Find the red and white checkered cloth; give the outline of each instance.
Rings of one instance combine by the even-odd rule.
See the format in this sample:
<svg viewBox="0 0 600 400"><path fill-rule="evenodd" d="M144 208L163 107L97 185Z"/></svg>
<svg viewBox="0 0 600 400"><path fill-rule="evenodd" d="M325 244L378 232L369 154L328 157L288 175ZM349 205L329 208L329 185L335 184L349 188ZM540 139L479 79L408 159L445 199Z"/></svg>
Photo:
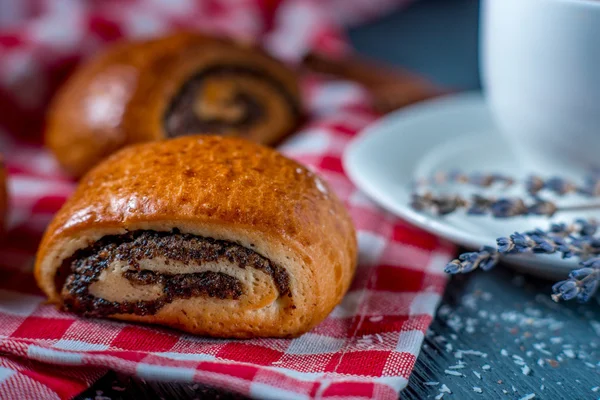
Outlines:
<svg viewBox="0 0 600 400"><path fill-rule="evenodd" d="M167 329L103 320L81 319L45 304L31 273L36 246L46 225L76 185L60 173L51 155L28 139L38 137L42 106L68 66L65 61L79 59L89 47L119 37L190 25L205 28L204 21L210 21L210 30L238 30L245 35L263 36L273 50L281 49L287 34L296 51L282 53L286 56L326 44L330 52L340 37L329 10L351 1L331 0L318 5L314 1L286 0L276 9L276 1L156 1L22 1L23 9L10 11L16 16L31 13L38 16L31 21L12 26L12 33L0 32L0 131L0 145L8 163L10 197L10 231L0 249L0 398L39 399L70 398L85 389L109 369L151 380L198 382L228 389L258 398L277 399L335 398L392 399L405 387L446 282L442 269L452 255L454 247L380 210L351 184L344 174L340 159L346 144L377 116L369 108L368 93L350 83L321 81L316 77L305 77L303 87L313 120L280 148L285 154L313 168L326 179L347 206L358 230L360 261L353 285L343 301L322 324L298 339L218 340L191 336ZM321 36L313 28L310 41L300 23L313 24L318 14ZM289 13L307 12L297 21ZM352 0L353 4L365 6L368 0ZM355 20L346 9L346 22ZM42 12L51 3L52 13ZM65 12L76 20L64 18ZM382 5L393 1L378 0Z"/></svg>

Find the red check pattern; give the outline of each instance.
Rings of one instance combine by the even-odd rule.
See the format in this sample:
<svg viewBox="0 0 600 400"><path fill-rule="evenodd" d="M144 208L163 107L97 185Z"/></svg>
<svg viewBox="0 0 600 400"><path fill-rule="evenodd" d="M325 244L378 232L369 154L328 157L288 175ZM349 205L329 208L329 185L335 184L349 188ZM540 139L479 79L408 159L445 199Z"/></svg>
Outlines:
<svg viewBox="0 0 600 400"><path fill-rule="evenodd" d="M74 188L74 183L62 175L51 156L39 146L26 142L8 122L17 115L23 126L27 113L39 117L44 101L41 91L32 103L14 100L25 95L0 80L0 103L12 105L13 115L2 114L0 141L10 175L10 230L0 249L0 398L67 399L82 391L109 368L146 379L204 383L265 399L355 398L364 399L395 399L406 384L446 282L442 269L453 253L452 246L382 211L353 186L344 174L341 159L345 146L361 130L378 117L370 110L368 92L350 83L322 81L319 77L306 76L302 85L313 119L281 147L281 151L312 168L327 180L349 209L358 230L360 258L356 276L348 294L326 320L310 332L297 339L260 339L241 341L200 338L161 328L101 320L81 319L45 304L30 272L36 247L46 225ZM36 68L37 82L55 82L48 59L60 59L54 39L45 36L47 42L32 41L20 28L13 36L0 34L0 48L11 61L0 55L0 75L6 77L6 67L17 58L27 56ZM70 52L93 37L109 40L124 35L125 27L97 10L79 10L87 22L86 37L69 38ZM254 10L261 24L286 19L285 9L312 8L319 12L341 2L329 1L317 8L312 1L287 0L268 17L271 1L239 1ZM90 6L130 7L134 4L151 15L162 1L113 1L90 2ZM207 11L203 8L217 7L210 12L225 13L232 1L206 1L197 16ZM34 15L43 1L23 1ZM191 2L179 0L168 3L180 6ZM162 24L171 28L173 22L157 19ZM322 32L334 32L333 28L325 26ZM265 32L251 31L251 35L261 35ZM273 29L265 34L276 37Z"/></svg>

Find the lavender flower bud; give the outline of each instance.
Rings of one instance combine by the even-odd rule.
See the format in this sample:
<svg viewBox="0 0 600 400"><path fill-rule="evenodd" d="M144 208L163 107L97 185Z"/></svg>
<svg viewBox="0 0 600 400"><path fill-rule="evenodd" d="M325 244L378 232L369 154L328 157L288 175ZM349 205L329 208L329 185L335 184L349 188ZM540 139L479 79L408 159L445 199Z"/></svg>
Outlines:
<svg viewBox="0 0 600 400"><path fill-rule="evenodd" d="M581 269L573 270L569 275L570 279L575 279L580 280L587 277L588 276L594 272L593 268L586 267ZM583 262L582 265L586 265Z"/></svg>
<svg viewBox="0 0 600 400"><path fill-rule="evenodd" d="M598 227L598 222L594 219L587 220L583 219L578 219L574 222L579 225L579 233L584 236L590 236L594 235L597 231Z"/></svg>
<svg viewBox="0 0 600 400"><path fill-rule="evenodd" d="M515 248L514 244L510 238L502 237L497 239L498 252L503 253L509 254L515 252L514 249Z"/></svg>
<svg viewBox="0 0 600 400"><path fill-rule="evenodd" d="M600 258L592 258L581 263L581 265L585 267L586 268L598 270L600 270Z"/></svg>
<svg viewBox="0 0 600 400"><path fill-rule="evenodd" d="M561 253L563 259L569 258L574 256L581 250L572 245L568 243L562 238L555 238L555 242L557 243L557 247L556 248L557 252Z"/></svg>
<svg viewBox="0 0 600 400"><path fill-rule="evenodd" d="M541 229L537 228L531 231L527 231L525 234L528 236L532 236L535 235L543 237L547 237L548 235L548 233Z"/></svg>
<svg viewBox="0 0 600 400"><path fill-rule="evenodd" d="M545 182L544 188L556 193L556 194L563 195L577 190L577 186L571 182L563 178L557 177L552 177Z"/></svg>
<svg viewBox="0 0 600 400"><path fill-rule="evenodd" d="M449 214L466 205L466 201L458 196L442 196L434 203L437 207L437 211L439 215L445 215Z"/></svg>
<svg viewBox="0 0 600 400"><path fill-rule="evenodd" d="M470 215L475 215L479 216L487 214L488 209L476 204L472 204L467 210L467 214Z"/></svg>
<svg viewBox="0 0 600 400"><path fill-rule="evenodd" d="M412 196L411 203L411 207L417 211L421 211L428 208L432 206L432 204L429 192L423 195L420 195L416 193L413 193Z"/></svg>
<svg viewBox="0 0 600 400"><path fill-rule="evenodd" d="M497 251L493 247L489 246L483 246L480 250L480 256L481 258L479 268L486 271L492 268L496 265L499 258Z"/></svg>
<svg viewBox="0 0 600 400"><path fill-rule="evenodd" d="M467 211L468 214L473 215L483 215L487 214L490 207L493 202L489 199L483 196L482 196L476 194L472 196L472 202L471 206Z"/></svg>
<svg viewBox="0 0 600 400"><path fill-rule="evenodd" d="M525 184L526 189L530 194L535 195L541 190L544 188L544 180L537 176L531 176L526 179Z"/></svg>
<svg viewBox="0 0 600 400"><path fill-rule="evenodd" d="M449 274L456 274L461 272L462 270L462 262L457 259L455 259L448 263L445 268L444 271Z"/></svg>
<svg viewBox="0 0 600 400"><path fill-rule="evenodd" d="M495 249L488 246L484 246L477 252L470 252L461 254L458 259L452 261L446 265L445 270L448 274L467 273L479 268L485 270L489 270L497 263L498 255Z"/></svg>
<svg viewBox="0 0 600 400"><path fill-rule="evenodd" d="M576 297L579 302L587 302L596 292L600 283L600 258L594 258L580 264L584 267L570 273L568 280L560 282L553 286L553 299L557 300L558 299L570 300Z"/></svg>
<svg viewBox="0 0 600 400"><path fill-rule="evenodd" d="M594 251L599 250L600 250L600 238L598 238L591 236L587 236L588 240L588 244Z"/></svg>
<svg viewBox="0 0 600 400"><path fill-rule="evenodd" d="M556 252L556 245L550 238L543 236L535 235L529 236L534 243L535 241L535 246L531 248L534 253L548 253L548 254Z"/></svg>
<svg viewBox="0 0 600 400"><path fill-rule="evenodd" d="M472 271L478 267L478 263L479 253L477 252L470 252L468 253L464 253L459 256L459 260L463 263L462 264L463 267L461 272L463 273L467 273Z"/></svg>
<svg viewBox="0 0 600 400"><path fill-rule="evenodd" d="M570 233L570 229L568 225L564 223L553 223L550 228L550 232L555 234L562 235L566 235Z"/></svg>
<svg viewBox="0 0 600 400"><path fill-rule="evenodd" d="M584 283L580 292L577 298L579 302L587 302L594 295L598 288L600 280L598 279L594 279Z"/></svg>
<svg viewBox="0 0 600 400"><path fill-rule="evenodd" d="M554 215L558 208L555 203L549 201L545 201L538 198L535 203L528 208L528 212L535 215L541 215L550 217Z"/></svg>
<svg viewBox="0 0 600 400"><path fill-rule="evenodd" d="M572 239L570 244L573 252L577 254L581 258L585 259L597 254L600 252L600 239L596 238L592 236L584 236Z"/></svg>
<svg viewBox="0 0 600 400"><path fill-rule="evenodd" d="M555 300L560 299L566 300L566 301L570 300L574 298L579 294L580 290L578 283L574 280L569 279L567 280L561 281L553 285L552 289L554 293L553 297Z"/></svg>
<svg viewBox="0 0 600 400"><path fill-rule="evenodd" d="M517 232L516 232L510 236L510 238L514 245L516 252L524 252L528 250L536 243L532 241L531 240L528 236L527 236Z"/></svg>
<svg viewBox="0 0 600 400"><path fill-rule="evenodd" d="M505 218L512 217L518 215L522 215L527 214L528 210L525 204L522 199L517 199L501 198L491 204L491 211L494 217L501 218Z"/></svg>

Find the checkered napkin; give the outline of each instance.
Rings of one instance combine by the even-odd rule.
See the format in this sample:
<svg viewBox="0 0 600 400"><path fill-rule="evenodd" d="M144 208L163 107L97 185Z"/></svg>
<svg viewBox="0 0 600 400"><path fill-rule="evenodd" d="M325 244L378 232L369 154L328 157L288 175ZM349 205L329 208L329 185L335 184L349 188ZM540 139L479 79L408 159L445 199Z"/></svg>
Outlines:
<svg viewBox="0 0 600 400"><path fill-rule="evenodd" d="M0 398L39 399L69 398L81 392L109 369L151 380L194 382L217 386L257 398L282 399L334 398L395 399L407 383L426 331L445 285L443 267L453 254L452 246L380 210L351 184L343 172L341 156L347 143L377 116L370 110L368 93L355 84L328 81L310 75L303 78L304 95L312 120L280 148L287 155L309 166L326 179L350 211L358 232L360 260L354 281L346 297L324 322L298 339L218 340L191 336L167 329L105 320L81 319L47 305L36 286L31 271L36 247L47 223L73 190L75 184L61 173L51 156L31 139L35 135L22 129L24 125L31 129L52 88L59 79L65 60L82 56L76 49L94 45L96 39L123 36L126 29L152 30L158 22L167 26L183 26L159 19L155 10L160 1L108 1L90 2L90 6L129 7L136 3L140 11L126 26L107 18L106 10L78 10L78 19L89 22L76 38L70 30L67 38L51 23L34 25L46 18L64 19L42 15L22 29L0 36L0 130L0 142L9 172L10 229L0 248ZM289 0L280 5L270 18L257 17L257 21L289 19L284 10L315 9L311 1ZM239 1L251 15L236 9L231 14L244 20L260 12L266 15L275 1ZM323 29L318 44L337 42L334 26ZM218 11L225 13L231 1L193 3L225 7ZM175 10L193 6L188 1L169 1ZM295 35L297 49L318 47L314 42L301 44ZM272 28L267 35L276 49L277 36ZM54 1L48 3L74 6L83 2ZM288 24L281 35L295 32ZM248 30L247 34L260 35L264 32ZM21 4L38 5L46 2L34 1ZM321 22L328 20L327 13L321 14ZM223 26L237 25L231 21Z"/></svg>

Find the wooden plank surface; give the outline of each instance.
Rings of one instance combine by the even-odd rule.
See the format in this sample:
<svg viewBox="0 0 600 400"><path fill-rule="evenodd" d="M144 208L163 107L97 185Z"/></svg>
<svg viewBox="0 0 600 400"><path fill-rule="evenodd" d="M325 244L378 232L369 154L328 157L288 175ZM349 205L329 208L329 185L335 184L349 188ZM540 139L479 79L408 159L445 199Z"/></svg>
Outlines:
<svg viewBox="0 0 600 400"><path fill-rule="evenodd" d="M409 385L402 397L408 399L434 398L440 394L441 385L445 384L453 393L444 395L443 399L470 399L497 398L518 399L534 393L536 399L600 399L600 308L596 298L590 304L566 303L554 303L549 297L552 282L537 278L515 274L511 269L499 267L492 272L459 277L450 282L442 305L428 335ZM446 371L455 371L465 376L455 376ZM441 384L428 386L424 382L438 382ZM474 388L481 388L482 393L477 393ZM461 360L465 368L460 368Z"/></svg>

